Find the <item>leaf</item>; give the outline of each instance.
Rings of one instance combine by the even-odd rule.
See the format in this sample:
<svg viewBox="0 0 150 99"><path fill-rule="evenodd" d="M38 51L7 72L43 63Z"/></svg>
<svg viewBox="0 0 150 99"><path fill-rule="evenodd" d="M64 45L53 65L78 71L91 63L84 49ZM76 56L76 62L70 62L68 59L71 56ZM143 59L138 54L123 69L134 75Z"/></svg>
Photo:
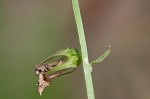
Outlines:
<svg viewBox="0 0 150 99"><path fill-rule="evenodd" d="M99 58L95 60L90 63L91 65L94 64L98 63L102 61L109 55L110 51L110 45L108 48L104 53L104 54L99 57L97 57Z"/></svg>

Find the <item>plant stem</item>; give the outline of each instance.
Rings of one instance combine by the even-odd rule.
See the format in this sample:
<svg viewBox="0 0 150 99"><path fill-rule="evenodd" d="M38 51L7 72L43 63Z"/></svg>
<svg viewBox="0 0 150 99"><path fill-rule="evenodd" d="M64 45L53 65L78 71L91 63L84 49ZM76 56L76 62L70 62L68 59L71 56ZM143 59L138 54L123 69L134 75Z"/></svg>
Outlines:
<svg viewBox="0 0 150 99"><path fill-rule="evenodd" d="M72 3L74 14L77 27L79 39L81 50L83 63L83 67L85 79L86 84L87 94L88 99L95 99L95 97L93 85L91 73L92 72L92 68L90 64L89 63L88 54L87 49L85 36L83 26L82 20L81 16L80 11L78 0L72 0Z"/></svg>

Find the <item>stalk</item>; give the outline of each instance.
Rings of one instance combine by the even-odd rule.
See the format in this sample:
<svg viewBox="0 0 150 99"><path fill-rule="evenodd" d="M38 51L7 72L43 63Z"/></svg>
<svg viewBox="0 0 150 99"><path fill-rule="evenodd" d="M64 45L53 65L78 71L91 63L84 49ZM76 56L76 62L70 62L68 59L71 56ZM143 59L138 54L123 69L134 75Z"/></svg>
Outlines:
<svg viewBox="0 0 150 99"><path fill-rule="evenodd" d="M78 0L72 0L73 11L74 13L76 23L78 32L78 34L80 45L82 55L83 65L84 74L86 86L87 94L88 99L95 99L95 95L93 85L92 77L91 73L92 71L92 67L90 63L89 65L89 61L87 48L85 36L83 25L81 16L80 11L79 4Z"/></svg>

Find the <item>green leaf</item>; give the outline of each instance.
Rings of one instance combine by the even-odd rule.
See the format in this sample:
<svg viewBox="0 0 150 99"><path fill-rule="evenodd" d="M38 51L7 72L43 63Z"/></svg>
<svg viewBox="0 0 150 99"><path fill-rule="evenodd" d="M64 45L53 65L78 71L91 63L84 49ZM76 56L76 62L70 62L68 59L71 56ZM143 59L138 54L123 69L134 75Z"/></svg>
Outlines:
<svg viewBox="0 0 150 99"><path fill-rule="evenodd" d="M99 57L97 57L99 58L95 60L90 63L91 65L97 63L101 62L102 61L109 55L110 51L110 45L108 48L104 53L104 54Z"/></svg>

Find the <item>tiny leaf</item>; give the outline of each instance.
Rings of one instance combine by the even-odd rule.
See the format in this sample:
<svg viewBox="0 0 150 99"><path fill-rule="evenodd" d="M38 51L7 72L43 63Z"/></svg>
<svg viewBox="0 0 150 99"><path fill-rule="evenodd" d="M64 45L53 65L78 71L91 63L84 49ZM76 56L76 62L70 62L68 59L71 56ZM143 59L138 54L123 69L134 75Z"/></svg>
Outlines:
<svg viewBox="0 0 150 99"><path fill-rule="evenodd" d="M110 51L110 45L108 48L104 53L105 54L103 54L99 57L97 57L99 58L95 60L90 63L91 65L97 63L101 62L102 61L109 55Z"/></svg>

